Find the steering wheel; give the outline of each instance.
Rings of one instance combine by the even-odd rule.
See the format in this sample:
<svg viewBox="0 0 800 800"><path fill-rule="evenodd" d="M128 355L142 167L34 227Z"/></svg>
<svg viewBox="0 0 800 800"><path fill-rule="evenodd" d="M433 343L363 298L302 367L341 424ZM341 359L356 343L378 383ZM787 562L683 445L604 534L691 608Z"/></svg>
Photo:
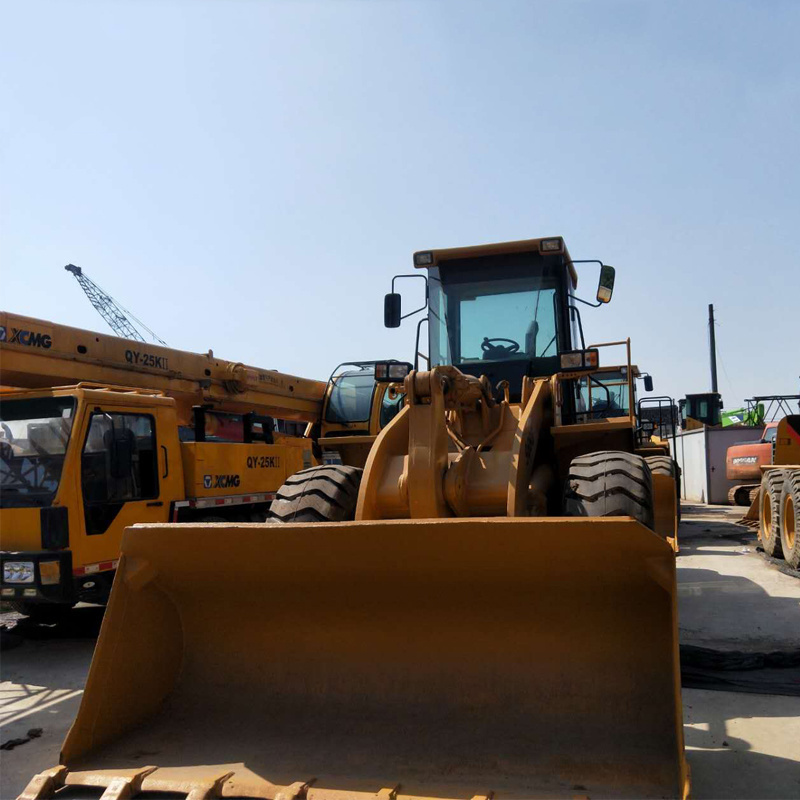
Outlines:
<svg viewBox="0 0 800 800"><path fill-rule="evenodd" d="M14 443L15 439L11 430L9 426L4 422L0 422L0 425L5 435L6 439L9 443Z"/></svg>
<svg viewBox="0 0 800 800"><path fill-rule="evenodd" d="M520 349L520 344L514 340L500 337L491 338L485 337L480 345L485 359L499 359L517 353ZM508 346L500 344L496 345L492 344L494 342L507 342Z"/></svg>

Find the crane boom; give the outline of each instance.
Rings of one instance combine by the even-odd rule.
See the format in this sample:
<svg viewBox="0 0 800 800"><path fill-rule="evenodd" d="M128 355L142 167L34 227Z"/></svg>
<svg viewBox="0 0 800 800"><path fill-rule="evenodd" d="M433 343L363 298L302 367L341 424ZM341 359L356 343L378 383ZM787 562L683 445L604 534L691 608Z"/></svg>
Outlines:
<svg viewBox="0 0 800 800"><path fill-rule="evenodd" d="M64 269L73 274L91 303L118 336L142 342L146 341L141 335L120 305L113 298L86 275L80 267L72 264L67 264ZM164 341L142 323L140 323L160 344L167 345Z"/></svg>
<svg viewBox="0 0 800 800"><path fill-rule="evenodd" d="M288 420L315 421L320 417L326 386L325 382L316 381L216 358L211 350L205 355L120 338L0 311L0 355L2 370L0 385L5 388L35 389L89 382L102 385L113 385L160 391L176 400L180 424L191 424L193 406L200 405L232 413L255 411Z"/></svg>

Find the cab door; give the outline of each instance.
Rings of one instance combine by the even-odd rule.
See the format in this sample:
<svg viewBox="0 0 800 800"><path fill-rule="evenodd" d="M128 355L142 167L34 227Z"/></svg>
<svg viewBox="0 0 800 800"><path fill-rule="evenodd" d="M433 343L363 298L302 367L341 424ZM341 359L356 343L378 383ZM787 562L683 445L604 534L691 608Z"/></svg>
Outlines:
<svg viewBox="0 0 800 800"><path fill-rule="evenodd" d="M144 408L96 407L89 415L86 434L81 454L80 477L84 532L80 557L84 565L118 559L122 533L127 526L142 522L164 522L168 520L170 503L175 493L175 476L170 474L170 465L166 445L171 437L163 436L157 425L157 409ZM178 448L174 445L171 449L174 458L179 457Z"/></svg>

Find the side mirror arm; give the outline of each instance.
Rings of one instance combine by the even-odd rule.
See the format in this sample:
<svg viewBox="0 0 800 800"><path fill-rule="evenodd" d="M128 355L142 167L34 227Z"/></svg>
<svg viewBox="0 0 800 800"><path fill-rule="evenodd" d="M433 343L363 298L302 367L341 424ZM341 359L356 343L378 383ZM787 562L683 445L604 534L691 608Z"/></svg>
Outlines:
<svg viewBox="0 0 800 800"><path fill-rule="evenodd" d="M391 292L395 294L395 281L406 278L412 279L415 278L423 280L425 284L425 301L423 305L415 310L400 316L401 320L405 319L427 309L429 298L429 289L428 280L426 276L416 273L409 274L393 275L391 286Z"/></svg>

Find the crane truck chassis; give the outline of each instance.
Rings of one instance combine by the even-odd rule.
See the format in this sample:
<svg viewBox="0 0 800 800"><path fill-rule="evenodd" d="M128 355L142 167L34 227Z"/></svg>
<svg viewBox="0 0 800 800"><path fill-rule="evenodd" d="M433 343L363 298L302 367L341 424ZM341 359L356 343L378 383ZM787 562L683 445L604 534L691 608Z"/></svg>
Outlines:
<svg viewBox="0 0 800 800"><path fill-rule="evenodd" d="M125 528L139 522L264 521L276 490L293 474L326 459L363 466L371 441L400 407L373 378L373 362L340 365L327 384L225 361L212 356L168 349L0 312L0 353L2 360L0 407L0 523L2 530L2 598L27 615L50 620L78 601L103 603L107 600L119 558L120 541ZM290 435L288 429L312 424L314 437ZM275 431L274 417L285 432Z"/></svg>
<svg viewBox="0 0 800 800"><path fill-rule="evenodd" d="M303 486L332 502L358 490L350 521L293 523L289 512L269 524L137 525L124 533L120 566L77 717L62 747L61 764L34 777L21 797L30 800L102 789L106 800L162 792L195 800L212 797L324 800L567 797L687 797L690 781L683 748L675 574L676 494L674 476L653 471L636 449L634 367L600 368L598 347L585 347L574 307L577 272L560 237L415 254L415 265L428 268L429 369L414 369L403 378L405 406L377 436L362 471L334 464L303 471L286 483L285 507L305 511ZM614 275L603 268L597 301L610 301ZM399 322L399 301L387 298L387 323ZM623 385L618 393L603 385L602 369Z"/></svg>

